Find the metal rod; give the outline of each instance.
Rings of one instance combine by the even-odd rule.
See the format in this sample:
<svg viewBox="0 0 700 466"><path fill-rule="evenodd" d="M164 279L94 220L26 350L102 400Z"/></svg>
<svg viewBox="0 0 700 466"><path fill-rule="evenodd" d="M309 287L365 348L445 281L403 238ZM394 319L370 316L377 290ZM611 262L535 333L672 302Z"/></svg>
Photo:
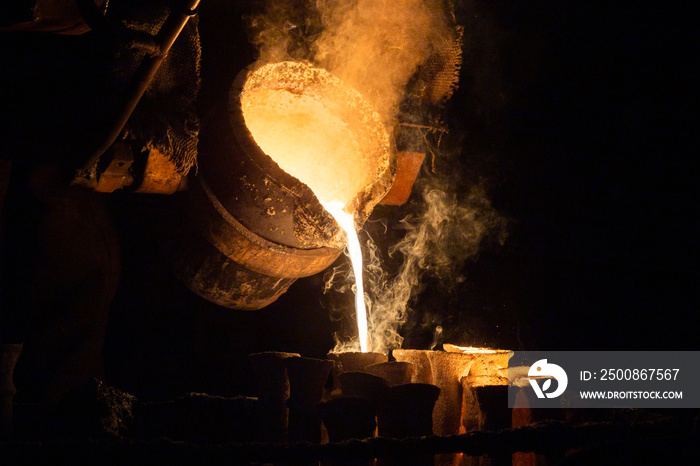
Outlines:
<svg viewBox="0 0 700 466"><path fill-rule="evenodd" d="M111 127L91 153L88 159L79 171L79 175L84 175L112 145L116 141L134 110L160 67L171 47L191 17L196 15L200 0L185 0L178 9L171 12L156 36L156 42L159 48L158 52L145 57L138 67L133 78L131 88L127 95L123 106L117 114Z"/></svg>

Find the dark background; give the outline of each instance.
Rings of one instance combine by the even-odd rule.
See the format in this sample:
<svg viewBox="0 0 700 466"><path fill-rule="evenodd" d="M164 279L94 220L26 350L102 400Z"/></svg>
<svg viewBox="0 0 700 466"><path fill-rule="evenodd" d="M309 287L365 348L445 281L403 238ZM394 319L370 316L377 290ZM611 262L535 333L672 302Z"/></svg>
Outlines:
<svg viewBox="0 0 700 466"><path fill-rule="evenodd" d="M465 26L463 63L458 89L445 111L450 132L442 143L446 153L457 154L438 168L449 171L463 194L473 183L483 185L493 206L508 222L506 242L486 241L479 255L466 263L462 273L467 279L451 292L427 276L425 290L412 305L414 310L404 331L405 347L428 348L436 325L444 327L446 342L526 350L696 350L698 325L697 219L692 131L697 127L693 98L695 49L681 4L625 5L546 1L511 2L474 0L457 2L457 21ZM345 298L322 295L322 275L299 280L274 304L260 311L233 311L216 307L193 295L171 277L154 230L162 207L170 201L160 196L116 194L106 200L121 247L122 273L110 314L104 351L107 381L142 397L164 398L187 390L217 394L250 394L246 353L269 350L290 351L321 358L333 345L332 334L340 325L329 318L329 306ZM222 99L235 72L254 60L243 17L253 10L236 2L202 1L199 26L203 46L201 112ZM366 227L382 248L402 233L393 226L415 206L377 207ZM378 237L378 220L386 218L390 229L384 238Z"/></svg>

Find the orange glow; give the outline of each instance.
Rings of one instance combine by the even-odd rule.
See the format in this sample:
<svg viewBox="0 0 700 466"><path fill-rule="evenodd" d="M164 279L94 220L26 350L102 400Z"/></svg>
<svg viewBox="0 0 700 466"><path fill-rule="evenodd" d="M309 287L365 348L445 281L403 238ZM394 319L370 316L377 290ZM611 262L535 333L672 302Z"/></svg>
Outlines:
<svg viewBox="0 0 700 466"><path fill-rule="evenodd" d="M295 62L282 62L264 66L249 75L241 94L241 106L246 125L259 147L285 171L298 179L310 188L324 207L336 220L348 236L348 245L356 281L356 311L361 351L368 352L368 331L362 279L362 260L360 246L355 227L353 212L358 195L376 179L390 151L388 136L377 115L359 94L322 69Z"/></svg>
<svg viewBox="0 0 700 466"><path fill-rule="evenodd" d="M490 348L476 347L465 346L461 346L445 343L443 345L443 349L448 352L463 353L468 353L472 354L475 353L490 354L494 354L504 352L508 353L508 350L498 350Z"/></svg>

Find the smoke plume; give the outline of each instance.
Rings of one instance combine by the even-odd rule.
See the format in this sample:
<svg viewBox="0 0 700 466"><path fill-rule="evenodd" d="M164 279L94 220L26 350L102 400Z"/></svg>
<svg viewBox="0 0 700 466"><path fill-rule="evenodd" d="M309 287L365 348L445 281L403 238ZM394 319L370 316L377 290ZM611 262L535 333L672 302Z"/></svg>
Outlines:
<svg viewBox="0 0 700 466"><path fill-rule="evenodd" d="M462 271L466 261L476 257L484 240L491 237L502 243L506 237L506 221L495 211L481 186L474 186L464 194L459 193L453 182L448 181L446 176L424 173L417 187L421 196L413 202L414 212L398 222L405 233L400 240L386 249L389 257L382 257L376 243L369 237L363 251L365 264L364 275L367 291L365 297L367 303L370 334L369 350L382 352L401 347L403 339L400 333L401 326L405 323L415 298L422 292L426 278L435 279L446 293L453 291L464 279ZM336 267L327 275L325 291L344 293L351 290L347 283L352 283L351 272L346 265ZM336 351L359 350L358 341L336 336ZM390 272L386 266L387 260L399 262L398 270ZM434 344L438 344L440 336L436 334Z"/></svg>
<svg viewBox="0 0 700 466"><path fill-rule="evenodd" d="M397 331L406 320L412 300L422 291L425 276L435 278L446 292L452 291L464 278L461 274L465 262L477 255L483 240L494 233L501 242L505 239L505 222L492 207L483 190L477 186L471 188L463 199L448 184L436 177L429 177L421 183L421 200L416 213L401 220L401 225L405 230L405 236L397 243L389 247L388 252L391 257L399 257L402 261L397 273L391 277L376 272L380 267L376 263L367 268L368 288L371 294L370 333L375 337L372 343L374 351L390 349L400 347L402 339ZM377 255L370 255L368 259L373 260Z"/></svg>
<svg viewBox="0 0 700 466"><path fill-rule="evenodd" d="M449 26L442 0L270 0L264 13L252 18L253 42L258 46L260 65L289 59L310 61L327 70L361 93L381 116L389 126L395 118L399 104L404 95L406 85L422 64L437 51L445 47L445 38L454 36L454 29Z"/></svg>

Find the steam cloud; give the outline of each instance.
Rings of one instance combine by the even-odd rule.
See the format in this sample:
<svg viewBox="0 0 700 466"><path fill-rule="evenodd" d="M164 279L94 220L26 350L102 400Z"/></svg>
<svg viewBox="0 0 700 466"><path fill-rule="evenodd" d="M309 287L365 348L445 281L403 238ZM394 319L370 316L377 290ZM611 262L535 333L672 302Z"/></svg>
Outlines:
<svg viewBox="0 0 700 466"><path fill-rule="evenodd" d="M261 64L283 61L289 59L310 61L324 68L361 93L381 116L386 124L390 124L395 117L398 105L403 97L406 85L417 70L434 52L444 46L445 38L455 33L450 27L441 0L315 0L270 0L265 14L253 18L252 24L254 35L253 41L258 45Z"/></svg>
<svg viewBox="0 0 700 466"><path fill-rule="evenodd" d="M475 186L464 197L460 197L453 187L446 179L436 176L429 176L420 181L421 197L417 212L404 218L400 223L406 233L400 241L388 248L388 255L402 259L398 272L390 276L382 264L376 244L370 239L365 247L367 264L364 275L368 291L366 295L370 333L369 351L384 351L401 347L403 339L399 333L400 328L406 321L412 300L423 290L423 281L426 276L434 277L448 290L457 286L462 279L461 270L466 261L477 254L484 239L493 235L502 243L506 238L505 220L493 209L482 188ZM326 291L332 289L339 275L347 280L348 269L341 266L332 271L327 278ZM356 341L342 341L337 337L335 351L358 350ZM341 292L348 291L344 285L334 290ZM436 334L436 340L441 336Z"/></svg>

